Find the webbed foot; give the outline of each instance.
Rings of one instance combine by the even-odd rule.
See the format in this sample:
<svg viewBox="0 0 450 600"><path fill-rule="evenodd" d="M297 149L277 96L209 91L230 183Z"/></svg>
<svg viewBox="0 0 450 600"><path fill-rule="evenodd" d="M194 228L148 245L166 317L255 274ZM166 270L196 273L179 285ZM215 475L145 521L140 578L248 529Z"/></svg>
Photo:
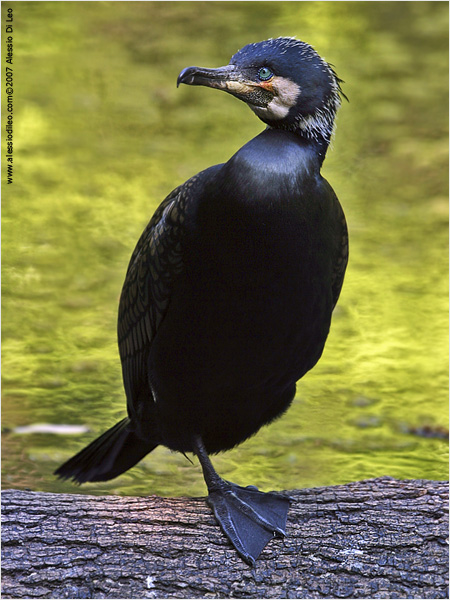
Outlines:
<svg viewBox="0 0 450 600"><path fill-rule="evenodd" d="M244 488L222 480L220 488L210 491L207 501L211 507L222 529L243 560L252 566L270 540L276 535L281 537L285 535L286 523L289 506L289 498L272 492L264 493L253 487Z"/></svg>
<svg viewBox="0 0 450 600"><path fill-rule="evenodd" d="M273 492L263 493L253 486L242 487L224 480L217 474L209 458L200 436L196 436L193 440L194 451L200 461L209 493L207 501L211 507L222 529L243 560L252 566L266 545L275 535L284 536L290 501L288 497Z"/></svg>

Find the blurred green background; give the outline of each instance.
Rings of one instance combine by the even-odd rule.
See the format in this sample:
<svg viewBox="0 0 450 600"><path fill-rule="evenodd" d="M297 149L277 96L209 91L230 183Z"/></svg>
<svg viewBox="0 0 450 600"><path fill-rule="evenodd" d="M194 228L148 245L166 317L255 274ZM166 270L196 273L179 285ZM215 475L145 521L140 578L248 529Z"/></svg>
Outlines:
<svg viewBox="0 0 450 600"><path fill-rule="evenodd" d="M204 495L205 489L199 466L161 446L127 474L111 482L76 487L51 476L56 467L126 413L116 338L117 304L129 257L140 234L156 207L173 188L205 167L224 161L264 127L244 104L225 94L203 88L176 87L177 74L187 65L221 66L244 44L288 34L308 42L337 69L350 103L344 102L338 117L336 134L323 169L339 198L348 217L351 257L341 298L334 315L331 332L322 360L298 385L297 397L288 413L236 449L214 459L221 475L242 485L255 484L267 490L334 484L385 475L401 478L447 479L447 357L448 79L448 2L23 2L2 3L3 24L7 7L14 8L14 183L3 188L3 486L37 490L127 494ZM83 435L21 434L15 428L39 423L85 425L91 430Z"/></svg>

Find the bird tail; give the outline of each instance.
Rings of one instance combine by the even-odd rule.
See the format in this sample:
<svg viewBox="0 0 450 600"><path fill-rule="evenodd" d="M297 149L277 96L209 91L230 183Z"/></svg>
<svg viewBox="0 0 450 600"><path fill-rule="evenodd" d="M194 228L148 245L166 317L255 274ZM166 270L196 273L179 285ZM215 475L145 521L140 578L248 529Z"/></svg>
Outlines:
<svg viewBox="0 0 450 600"><path fill-rule="evenodd" d="M158 445L152 441L147 442L139 438L130 427L131 420L127 417L112 427L57 469L54 474L63 479L71 479L79 483L111 480L133 466Z"/></svg>

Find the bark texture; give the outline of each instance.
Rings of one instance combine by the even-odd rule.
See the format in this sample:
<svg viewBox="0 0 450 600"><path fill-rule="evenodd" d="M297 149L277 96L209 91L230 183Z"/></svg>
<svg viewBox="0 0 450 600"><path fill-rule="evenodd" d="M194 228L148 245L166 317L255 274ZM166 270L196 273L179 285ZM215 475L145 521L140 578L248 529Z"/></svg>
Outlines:
<svg viewBox="0 0 450 600"><path fill-rule="evenodd" d="M225 539L203 499L146 497L105 497L6 490L2 493L3 515L3 598L359 598L448 598L448 486L446 482L424 481L404 481L383 478L337 486L293 491L286 538L271 540L253 569L244 563Z"/></svg>

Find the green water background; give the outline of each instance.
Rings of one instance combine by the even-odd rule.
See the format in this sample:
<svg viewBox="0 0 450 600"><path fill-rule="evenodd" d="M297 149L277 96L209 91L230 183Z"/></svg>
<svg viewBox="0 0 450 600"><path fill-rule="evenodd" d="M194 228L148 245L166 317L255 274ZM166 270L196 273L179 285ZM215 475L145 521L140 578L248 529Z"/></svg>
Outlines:
<svg viewBox="0 0 450 600"><path fill-rule="evenodd" d="M206 492L198 465L160 447L129 472L111 482L74 487L51 476L56 467L126 413L116 341L117 304L129 257L141 232L158 204L174 187L205 167L224 161L264 127L242 102L213 90L175 86L177 75L186 65L221 66L245 43L290 34L306 41L335 66L349 100L340 110L336 135L322 171L343 203L349 225L351 257L343 290L322 361L299 383L296 399L287 414L236 449L215 458L216 467L226 479L271 490L333 484L385 475L401 478L447 479L448 249L448 124L448 2L15 2L2 4L3 24L7 7L14 8L14 184L3 184L3 403L3 487L93 493L202 495ZM14 427L38 423L85 424L91 431L83 435L17 434Z"/></svg>

